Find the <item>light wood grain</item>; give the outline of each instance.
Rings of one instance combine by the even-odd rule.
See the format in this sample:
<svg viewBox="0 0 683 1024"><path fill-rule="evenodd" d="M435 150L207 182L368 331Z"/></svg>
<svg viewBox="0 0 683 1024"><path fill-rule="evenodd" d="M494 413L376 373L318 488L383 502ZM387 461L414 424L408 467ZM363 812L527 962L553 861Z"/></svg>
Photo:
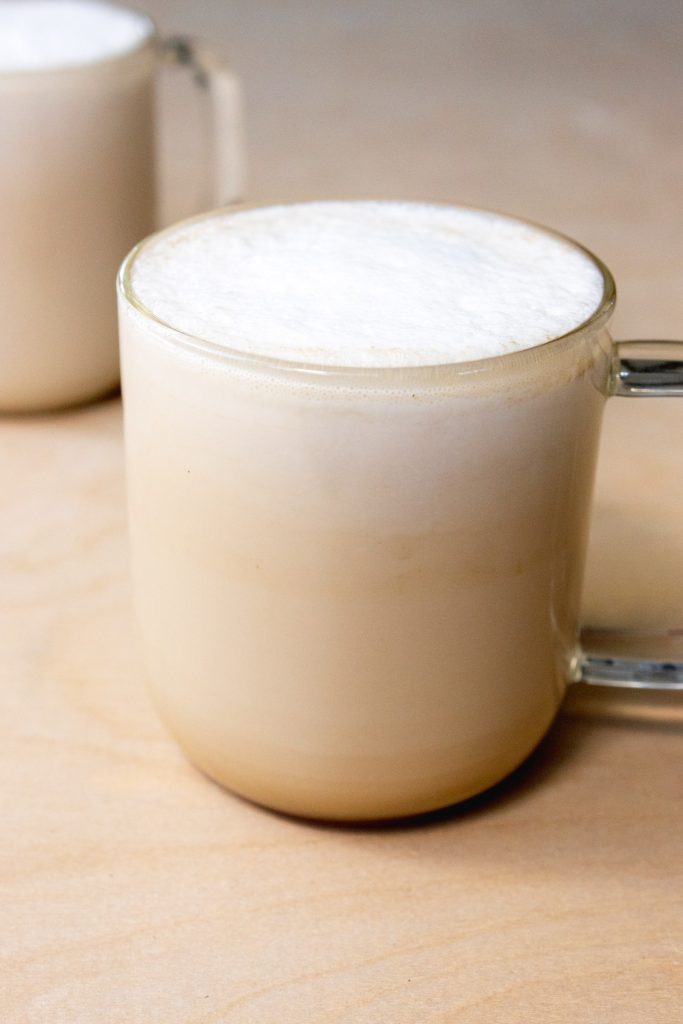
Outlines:
<svg viewBox="0 0 683 1024"><path fill-rule="evenodd" d="M464 808L398 828L356 830L317 826L274 816L224 793L191 769L158 723L144 695L130 618L119 402L114 400L57 417L0 420L0 798L3 808L0 853L0 1020L5 1024L478 1024L574 1024L675 1024L683 996L683 824L681 815L683 702L576 689L543 747L512 780ZM250 98L253 198L333 194L398 194L477 202L545 220L586 240L613 266L622 290L619 334L683 335L683 208L680 201L681 9L673 4L568 5L405 3L212 2L196 7L158 0L149 6L168 29L194 27L224 41L244 74ZM598 483L585 613L595 623L680 628L683 619L683 402L610 402Z"/></svg>

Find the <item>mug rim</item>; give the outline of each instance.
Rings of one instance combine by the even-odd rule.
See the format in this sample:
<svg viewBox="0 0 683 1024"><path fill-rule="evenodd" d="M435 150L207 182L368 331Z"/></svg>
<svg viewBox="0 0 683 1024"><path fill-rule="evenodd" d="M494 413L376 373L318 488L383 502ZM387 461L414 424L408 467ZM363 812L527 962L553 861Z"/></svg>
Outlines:
<svg viewBox="0 0 683 1024"><path fill-rule="evenodd" d="M0 80L15 78L27 79L50 75L68 75L84 73L106 68L136 56L151 46L155 46L159 37L158 28L155 21L147 12L128 4L121 3L116 0L89 0L92 6L109 7L135 14L148 23L148 32L133 46L119 53L110 56L82 61L59 64L49 67L40 67L8 69L0 69Z"/></svg>
<svg viewBox="0 0 683 1024"><path fill-rule="evenodd" d="M417 384L422 381L443 383L443 376L471 377L499 371L513 372L535 363L553 348L562 347L588 331L601 329L609 321L616 303L616 284L609 268L593 252L570 236L533 220L473 205L442 201L361 199L293 200L277 203L247 203L225 206L183 219L144 238L125 257L117 276L117 290L121 298L146 320L161 328L169 343L209 358L213 361L278 375L304 376L330 383L335 380L362 383L372 386L405 387L407 383ZM132 281L132 271L139 256L160 238L186 226L227 215L279 206L305 205L320 202L402 202L437 207L453 208L494 215L541 231L570 245L586 255L599 271L603 284L603 292L599 303L591 314L571 330L530 347L472 360L402 366L360 366L325 364L277 357L226 346L186 331L164 320L143 303L136 293Z"/></svg>

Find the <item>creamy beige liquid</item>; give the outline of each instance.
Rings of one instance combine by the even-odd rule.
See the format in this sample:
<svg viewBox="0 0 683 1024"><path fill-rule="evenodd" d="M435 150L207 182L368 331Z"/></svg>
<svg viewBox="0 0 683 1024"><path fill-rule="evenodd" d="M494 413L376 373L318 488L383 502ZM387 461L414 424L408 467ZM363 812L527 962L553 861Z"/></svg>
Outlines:
<svg viewBox="0 0 683 1024"><path fill-rule="evenodd" d="M0 233L0 411L26 411L56 407L91 398L116 386L119 374L112 284L119 262L134 242L152 229L154 213L153 97L151 23L144 16L102 4L57 0L51 3L7 2L0 6L0 215L2 226Z"/></svg>
<svg viewBox="0 0 683 1024"><path fill-rule="evenodd" d="M549 726L572 670L589 503L608 363L609 338L597 329L551 345L516 351L495 363L466 364L480 373L458 374L458 366L436 368L403 338L410 364L374 377L365 373L300 374L271 364L225 358L188 342L121 301L129 497L137 611L152 693L161 714L196 765L228 787L266 805L299 814L342 819L382 818L425 811L473 795L503 777L528 754ZM180 235L167 233L151 243L132 275L138 295L159 308L190 286L174 279ZM350 204L350 219L379 218L396 241L396 260L382 259L382 282L415 253L417 225L439 234L428 207L404 207L410 229L404 239L391 218L397 208ZM423 286L422 322L427 353L450 342L430 311L430 287L443 291L436 262ZM259 321L271 314L277 335L277 284L269 279ZM244 348L270 347L268 336L260 342L235 306ZM380 366L391 341L381 332L382 311L371 310ZM344 344L327 318L328 362L339 363ZM321 326L299 309L301 345L309 345ZM338 234L309 258L318 265L340 249ZM469 326L451 346L476 341L476 310L469 309ZM200 249L217 224L207 221L190 228ZM589 305L600 301L590 272L579 290ZM453 272L463 253L457 247L440 253ZM319 237L329 231L328 210L318 208ZM362 309L341 311L351 324L363 321ZM165 259L169 278L163 296L157 290ZM484 293L496 304L495 273ZM348 261L341 261L337 275L348 283ZM468 266L476 258L465 230ZM213 323L214 341L220 336L222 312ZM231 286L239 291L240 269L235 265ZM205 306L185 311L212 319ZM288 248L286 216L279 239ZM395 322L396 303L384 322ZM294 259L306 262L304 245Z"/></svg>

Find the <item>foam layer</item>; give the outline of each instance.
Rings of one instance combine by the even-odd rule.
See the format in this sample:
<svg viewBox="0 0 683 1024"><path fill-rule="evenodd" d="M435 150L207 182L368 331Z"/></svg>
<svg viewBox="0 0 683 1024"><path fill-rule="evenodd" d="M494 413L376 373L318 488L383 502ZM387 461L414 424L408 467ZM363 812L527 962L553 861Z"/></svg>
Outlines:
<svg viewBox="0 0 683 1024"><path fill-rule="evenodd" d="M89 63L121 55L135 48L153 33L152 23L147 17L135 11L91 0L4 0L0 5L0 72L47 70Z"/></svg>
<svg viewBox="0 0 683 1024"><path fill-rule="evenodd" d="M579 325L596 310L602 297L603 280L597 265L579 248L552 235L512 219L475 210L397 202L313 202L213 216L163 232L144 248L134 263L132 282L137 297L154 315L181 331L240 351L323 365L374 367L433 365L489 357L538 345Z"/></svg>

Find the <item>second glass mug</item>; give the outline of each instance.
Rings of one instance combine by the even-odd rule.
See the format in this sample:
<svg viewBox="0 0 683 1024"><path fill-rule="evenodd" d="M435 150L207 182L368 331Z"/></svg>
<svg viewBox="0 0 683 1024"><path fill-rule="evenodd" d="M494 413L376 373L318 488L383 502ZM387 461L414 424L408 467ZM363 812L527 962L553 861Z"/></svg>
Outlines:
<svg viewBox="0 0 683 1024"><path fill-rule="evenodd" d="M158 711L194 763L225 786L266 806L307 817L346 820L394 818L436 809L479 793L512 771L542 739L571 682L681 688L682 664L593 655L580 648L579 603L602 410L608 396L683 395L683 345L673 342L614 344L607 329L616 300L612 275L594 256L604 282L602 302L590 319L568 334L530 349L467 363L402 369L330 368L240 353L184 333L157 319L136 297L131 274L144 243L131 253L118 276L130 523L136 608L148 681Z"/></svg>
<svg viewBox="0 0 683 1024"><path fill-rule="evenodd" d="M206 150L199 208L210 208L241 198L243 171L240 85L231 70L202 43L183 36L161 41L150 18L135 12L149 27L142 40L124 53L88 63L15 71L0 71L0 267L0 317L0 412L44 411L90 400L118 385L119 371L115 305L112 301L112 284L119 264L131 246L154 229L158 203L155 168L155 76L160 66L186 67L205 98Z"/></svg>

